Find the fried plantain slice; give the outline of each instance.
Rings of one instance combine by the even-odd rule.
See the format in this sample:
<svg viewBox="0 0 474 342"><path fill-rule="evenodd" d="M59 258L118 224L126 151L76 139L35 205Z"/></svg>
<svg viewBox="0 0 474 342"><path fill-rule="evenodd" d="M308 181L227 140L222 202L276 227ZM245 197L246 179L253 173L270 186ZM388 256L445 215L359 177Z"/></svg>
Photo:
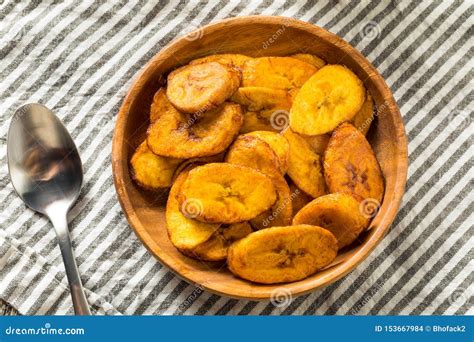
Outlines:
<svg viewBox="0 0 474 342"><path fill-rule="evenodd" d="M262 140L253 136L241 135L234 142L229 149L225 158L225 162L233 164L250 167L259 171L271 177L277 176L281 175L280 168L280 163L278 157L272 149L269 144Z"/></svg>
<svg viewBox="0 0 474 342"><path fill-rule="evenodd" d="M318 226L329 230L337 238L339 249L351 244L369 224L369 218L361 213L359 201L353 194L345 193L333 193L315 199L300 210L296 215L293 220L294 225L306 224Z"/></svg>
<svg viewBox="0 0 474 342"><path fill-rule="evenodd" d="M223 162L224 160L225 154L223 153L219 153L219 154L211 156L194 158L184 160L177 168L174 174L173 179L176 179L178 176L182 171L191 169L197 166L209 163Z"/></svg>
<svg viewBox="0 0 474 342"><path fill-rule="evenodd" d="M147 142L150 149L156 154L164 156L184 159L209 156L221 153L230 145L234 138L238 133L243 123L243 117L239 105L227 102L209 114L198 118L191 117L176 110L170 111L160 117L148 130Z"/></svg>
<svg viewBox="0 0 474 342"><path fill-rule="evenodd" d="M300 189L290 180L288 183L290 191L292 203L292 217L294 217L298 211L302 208L307 204L313 200L313 198L312 197L308 195Z"/></svg>
<svg viewBox="0 0 474 342"><path fill-rule="evenodd" d="M307 141L299 135L295 133L288 127L283 133L290 145L290 155L289 160L288 175L298 188L314 198L324 195L326 192L326 188L321 163L321 156L313 151Z"/></svg>
<svg viewBox="0 0 474 342"><path fill-rule="evenodd" d="M287 91L283 90L266 87L252 86L247 87L240 87L232 96L230 100L243 106L249 111L255 112L269 109L274 110L289 110L291 107L291 99Z"/></svg>
<svg viewBox="0 0 474 342"><path fill-rule="evenodd" d="M251 226L246 222L245 222L228 225L223 225L214 233L210 239L196 247L192 252L192 256L205 261L218 261L226 259L228 250L231 244L253 232Z"/></svg>
<svg viewBox="0 0 474 342"><path fill-rule="evenodd" d="M303 53L292 55L289 57L295 58L312 65L318 69L322 68L326 63L324 60L319 57L315 55Z"/></svg>
<svg viewBox="0 0 474 342"><path fill-rule="evenodd" d="M300 136L304 138L308 143L313 151L322 156L324 153L327 147L330 138L330 134L314 135L315 136L304 135L300 134Z"/></svg>
<svg viewBox="0 0 474 342"><path fill-rule="evenodd" d="M313 274L318 270L330 264L336 257L338 248L336 239L332 233L320 227L307 225L296 225L298 226L275 227L255 232L236 242L230 247L228 252L227 263L231 272L244 279L259 283L268 284L290 282L303 279Z"/></svg>
<svg viewBox="0 0 474 342"><path fill-rule="evenodd" d="M271 123L271 114L269 111L255 112L244 111L243 115L244 117L244 121L240 131L241 134L249 133L249 132L265 130L268 131L278 132L279 130L278 128L274 128Z"/></svg>
<svg viewBox="0 0 474 342"><path fill-rule="evenodd" d="M242 87L255 86L288 90L295 88L299 88L318 70L313 65L291 57L262 57L251 59L245 62L242 68Z"/></svg>
<svg viewBox="0 0 474 342"><path fill-rule="evenodd" d="M249 221L253 228L258 230L278 226L285 226L291 224L293 208L292 207L292 199L289 187L286 181L282 175L277 174L271 177L272 181L277 193L277 200L271 208Z"/></svg>
<svg viewBox="0 0 474 342"><path fill-rule="evenodd" d="M240 54L217 54L208 56L207 56L193 60L189 63L190 65L199 64L210 62L217 62L222 64L231 65L241 68L243 67L243 64L248 60L253 58L251 57Z"/></svg>
<svg viewBox="0 0 474 342"><path fill-rule="evenodd" d="M161 88L155 93L150 109L150 124L154 123L159 117L166 113L170 111L174 111L175 109L169 101L166 95L166 88Z"/></svg>
<svg viewBox="0 0 474 342"><path fill-rule="evenodd" d="M329 65L323 67L312 76L301 88L294 100L290 113L290 126L294 132L309 135L319 135L332 131L342 122L351 120L360 109L365 99L365 91L361 81L354 73L345 67L340 65Z"/></svg>
<svg viewBox="0 0 474 342"><path fill-rule="evenodd" d="M277 225L287 225L291 222L292 208L289 188L281 172L281 168L279 158L269 145L263 140L257 137L248 135L240 135L230 148L226 157L225 161L232 164L241 165L253 168L265 174L271 178L277 194L277 199L274 205L270 208L256 217L250 220L251 225L256 229L261 229L271 227Z"/></svg>
<svg viewBox="0 0 474 342"><path fill-rule="evenodd" d="M292 103L293 103L296 97L296 96L301 88L292 88L294 89L290 89L288 92L290 96Z"/></svg>
<svg viewBox="0 0 474 342"><path fill-rule="evenodd" d="M193 218L200 209L198 202L188 202L184 208L187 215L182 214L180 205L177 199L183 184L188 176L189 171L183 171L177 177L170 191L166 207L166 221L168 234L172 244L182 252L188 255L198 246L210 239L213 234L219 228L220 224L216 224L206 223L198 221Z"/></svg>
<svg viewBox="0 0 474 342"><path fill-rule="evenodd" d="M240 133L246 133L259 130L273 131L277 132L282 130L287 126L289 121L288 117L291 106L291 97L289 93L284 90L265 87L255 87L240 87L231 98L232 101L243 106L244 112L244 123Z"/></svg>
<svg viewBox="0 0 474 342"><path fill-rule="evenodd" d="M324 173L327 185L330 192L345 192L354 193L365 199L372 199L381 203L384 191L384 182L381 170L372 148L362 133L352 125L348 123L343 123L333 132L324 156Z"/></svg>
<svg viewBox="0 0 474 342"><path fill-rule="evenodd" d="M290 148L288 140L282 135L274 132L266 131L255 131L250 133L246 134L246 136L251 136L256 137L266 142L270 146L277 156L279 161L280 167L280 171L284 174L287 172L288 168Z"/></svg>
<svg viewBox="0 0 474 342"><path fill-rule="evenodd" d="M233 94L240 85L241 77L240 71L230 66L215 62L206 63L184 66L175 70L168 75L168 85L166 93L169 100L178 110L187 113L194 113L198 112L203 113L219 106Z"/></svg>
<svg viewBox="0 0 474 342"><path fill-rule="evenodd" d="M250 220L268 209L276 202L277 198L275 189L270 178L262 173L252 168L228 163L212 163L197 167L190 171L182 187L178 200L183 209L188 202L199 204L199 209L195 218L200 221L214 223L235 223Z"/></svg>
<svg viewBox="0 0 474 342"><path fill-rule="evenodd" d="M373 99L367 90L366 94L366 98L361 108L353 118L351 121L354 126L362 132L362 134L366 135L374 118L375 108Z"/></svg>
<svg viewBox="0 0 474 342"><path fill-rule="evenodd" d="M156 155L150 151L145 140L138 146L131 159L131 175L137 184L146 189L151 190L158 190L169 187L171 186L174 172L183 161L182 159L169 158Z"/></svg>

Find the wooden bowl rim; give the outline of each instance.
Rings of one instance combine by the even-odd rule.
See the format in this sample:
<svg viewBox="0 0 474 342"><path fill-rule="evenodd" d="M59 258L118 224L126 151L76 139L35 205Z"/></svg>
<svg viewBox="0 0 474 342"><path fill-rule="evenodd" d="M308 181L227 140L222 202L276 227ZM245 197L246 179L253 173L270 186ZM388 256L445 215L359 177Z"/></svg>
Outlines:
<svg viewBox="0 0 474 342"><path fill-rule="evenodd" d="M189 43L184 36L176 38L157 53L143 68L133 82L120 108L115 127L112 150L112 168L114 183L119 201L126 217L130 225L147 249L163 264L180 277L187 281L215 294L241 299L258 300L269 299L275 289L280 289L284 288L294 296L302 295L333 283L347 274L368 257L371 252L378 244L388 231L396 215L403 196L406 182L408 165L407 150L407 141L403 121L397 105L389 88L374 66L357 50L340 37L316 25L292 18L277 16L252 15L220 20L199 28L201 35L212 33L229 24L239 25L257 22L261 24L284 25L315 35L329 45L335 45L353 58L359 65L370 73L371 80L378 90L384 89L389 96L385 100L396 129L397 143L397 174L394 182L393 197L385 211L380 211L378 215L383 214L378 226L372 236L350 257L340 264L333 266L330 274L313 278L313 276L297 282L263 286L260 290L250 291L218 283L208 283L194 277L192 271L187 274L180 273L175 269L176 262L173 257L169 257L162 249L150 236L134 212L127 190L122 167L124 159L128 158L124 153L122 147L124 143L122 138L127 120L130 105L142 86L141 80L160 60L168 58L172 51Z"/></svg>

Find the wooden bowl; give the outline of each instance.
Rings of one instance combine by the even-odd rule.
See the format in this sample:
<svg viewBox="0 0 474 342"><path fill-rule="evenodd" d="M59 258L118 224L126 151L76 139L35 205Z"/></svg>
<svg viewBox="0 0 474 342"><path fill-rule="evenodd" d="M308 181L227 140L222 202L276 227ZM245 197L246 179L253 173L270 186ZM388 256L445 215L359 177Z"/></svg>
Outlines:
<svg viewBox="0 0 474 342"><path fill-rule="evenodd" d="M112 157L114 180L119 200L129 223L143 243L156 258L184 279L216 294L249 299L269 299L277 290L297 296L330 284L348 273L366 258L387 232L397 213L404 191L407 172L407 142L401 116L390 90L376 69L355 49L339 37L317 26L289 18L265 16L249 16L225 20L205 26L187 36L174 40L151 59L133 83L120 109L114 133ZM283 56L302 52L316 54L331 63L344 64L358 75L372 95L379 110L368 137L379 161L386 181L385 195L377 216L373 219L370 229L360 237L359 241L343 252L331 266L303 280L287 284L261 285L246 281L233 276L222 263L205 263L184 256L172 245L167 235L164 211L167 195L148 192L140 188L130 179L129 162L133 151L144 138L149 122L149 110L153 95L164 82L169 71L198 57L219 53L238 53L254 56Z"/></svg>

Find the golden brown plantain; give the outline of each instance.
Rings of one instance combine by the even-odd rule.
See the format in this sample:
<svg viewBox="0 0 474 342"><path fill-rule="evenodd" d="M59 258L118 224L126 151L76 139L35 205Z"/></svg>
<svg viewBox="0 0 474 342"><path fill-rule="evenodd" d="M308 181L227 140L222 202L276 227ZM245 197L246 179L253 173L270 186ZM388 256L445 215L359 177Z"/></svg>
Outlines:
<svg viewBox="0 0 474 342"><path fill-rule="evenodd" d="M244 135L249 136L256 137L266 142L270 146L277 156L280 164L280 169L283 174L287 173L288 168L290 148L288 140L282 135L274 132L266 131L255 131Z"/></svg>
<svg viewBox="0 0 474 342"><path fill-rule="evenodd" d="M292 215L292 208L289 188L281 172L280 160L270 146L263 140L254 136L246 135L241 135L231 146L225 159L228 163L250 167L262 172L271 178L276 190L278 199L273 206L256 217L250 220L251 225L256 229L261 229L271 227L277 225L286 225L290 224Z"/></svg>
<svg viewBox="0 0 474 342"><path fill-rule="evenodd" d="M228 225L223 225L216 231L214 233L210 239L193 249L191 255L196 258L207 261L216 261L225 260L227 256L227 251L231 244L253 232L251 226L246 222L245 222Z"/></svg>
<svg viewBox="0 0 474 342"><path fill-rule="evenodd" d="M290 126L294 132L309 135L318 135L330 132L336 128L342 122L351 120L361 108L365 98L365 91L361 81L354 73L345 67L340 65L329 65L322 68L313 75L301 88L295 98L290 113Z"/></svg>
<svg viewBox="0 0 474 342"><path fill-rule="evenodd" d="M184 159L216 155L222 152L230 145L234 138L238 134L243 122L243 117L239 105L227 102L209 114L198 118L189 116L176 110L170 111L160 117L148 130L147 142L150 149L156 154L164 156Z"/></svg>
<svg viewBox="0 0 474 342"><path fill-rule="evenodd" d="M290 89L288 92L290 96L292 103L293 103L298 93L301 88L292 88L294 89Z"/></svg>
<svg viewBox="0 0 474 342"><path fill-rule="evenodd" d="M291 196L292 204L292 217L294 217L298 211L302 208L307 204L313 200L313 198L312 197L308 195L300 189L290 180L289 183L288 181Z"/></svg>
<svg viewBox="0 0 474 342"><path fill-rule="evenodd" d="M156 155L149 150L146 141L145 141L139 145L131 159L131 175L135 182L140 185L140 186L149 190L158 190L169 187L171 186L174 172L183 161L182 159L169 158Z"/></svg>
<svg viewBox="0 0 474 342"><path fill-rule="evenodd" d="M206 164L207 163L212 163L223 162L224 160L224 153L219 153L219 154L211 156L194 158L184 160L177 168L174 174L173 179L176 179L181 172L187 170L189 170L197 166Z"/></svg>
<svg viewBox="0 0 474 342"><path fill-rule="evenodd" d="M241 134L243 134L255 131L259 131L263 130L277 132L280 130L273 127L271 123L271 115L268 111L256 112L250 112L244 110L243 114L244 118L244 121L240 131Z"/></svg>
<svg viewBox="0 0 474 342"><path fill-rule="evenodd" d="M324 60L319 57L315 55L303 53L292 55L289 57L295 58L312 65L318 69L322 68L326 63Z"/></svg>
<svg viewBox="0 0 474 342"><path fill-rule="evenodd" d="M193 60L189 63L190 65L199 64L210 62L217 62L222 64L231 65L241 68L246 61L253 58L244 55L238 54L217 54L213 55L207 56Z"/></svg>
<svg viewBox="0 0 474 342"><path fill-rule="evenodd" d="M333 132L324 156L324 173L327 185L330 192L347 192L354 193L365 199L373 199L381 203L384 191L384 182L381 170L372 148L362 133L352 125L348 123L343 123Z"/></svg>
<svg viewBox="0 0 474 342"><path fill-rule="evenodd" d="M250 86L265 87L287 90L300 87L318 70L314 66L297 59L289 57L261 57L251 59L245 62L242 68L242 86L246 87Z"/></svg>
<svg viewBox="0 0 474 342"><path fill-rule="evenodd" d="M251 86L247 87L240 87L232 96L230 100L243 106L249 111L255 112L265 110L289 110L291 106L291 99L287 91L279 89L264 87Z"/></svg>
<svg viewBox="0 0 474 342"><path fill-rule="evenodd" d="M270 178L253 168L225 163L212 163L197 167L190 171L183 185L178 199L183 211L187 203L196 203L199 208L195 218L203 222L220 223L235 223L250 220L268 209L276 202L277 198L275 189Z"/></svg>
<svg viewBox="0 0 474 342"><path fill-rule="evenodd" d="M169 101L166 95L166 88L160 88L154 95L150 110L150 124L154 123L159 117L170 111L174 111L175 109Z"/></svg>
<svg viewBox="0 0 474 342"><path fill-rule="evenodd" d="M268 143L256 137L244 135L240 135L230 147L224 160L228 163L250 167L259 171L271 177L281 175L279 159Z"/></svg>
<svg viewBox="0 0 474 342"><path fill-rule="evenodd" d="M203 223L192 218L200 208L198 202L188 202L185 207L187 216L182 214L180 205L177 198L181 191L182 186L190 171L183 171L177 177L170 191L166 207L166 221L168 234L171 241L174 246L184 253L188 255L198 246L210 239L213 234L219 228L220 224Z"/></svg>
<svg viewBox="0 0 474 342"><path fill-rule="evenodd" d="M178 110L187 113L195 113L200 112L201 114L219 106L231 96L236 91L240 84L241 78L241 73L236 68L215 62L206 63L191 65L187 65L175 70L168 75L168 84L166 93L169 100Z"/></svg>
<svg viewBox="0 0 474 342"><path fill-rule="evenodd" d="M284 90L265 87L252 87L240 87L231 98L232 101L243 106L244 116L244 123L241 132L246 133L258 130L276 131L280 131L286 127L289 121L288 117L291 106L291 97L288 92Z"/></svg>
<svg viewBox="0 0 474 342"><path fill-rule="evenodd" d="M345 193L333 193L315 199L300 210L296 215L293 220L294 225L304 224L315 225L329 230L337 238L339 249L351 244L369 224L369 219L361 213L359 201L353 194Z"/></svg>
<svg viewBox="0 0 474 342"><path fill-rule="evenodd" d="M374 114L375 110L374 102L371 96L367 90L366 94L366 98L361 108L353 118L351 121L354 126L365 135L366 135L374 118Z"/></svg>
<svg viewBox="0 0 474 342"><path fill-rule="evenodd" d="M314 135L315 136L304 135L300 134L300 136L304 138L308 143L313 151L322 156L324 153L327 147L330 138L330 134Z"/></svg>
<svg viewBox="0 0 474 342"><path fill-rule="evenodd" d="M227 263L231 272L240 277L254 282L268 284L290 282L304 279L332 262L338 253L337 241L333 234L327 230L316 226L304 225L276 227L252 233L232 245L228 252Z"/></svg>
<svg viewBox="0 0 474 342"><path fill-rule="evenodd" d="M278 226L283 226L290 225L291 223L293 209L292 208L292 200L289 187L286 181L282 175L276 174L271 177L272 181L277 193L277 200L271 208L249 221L253 228L258 230Z"/></svg>
<svg viewBox="0 0 474 342"><path fill-rule="evenodd" d="M307 141L299 135L295 133L288 127L283 133L290 145L290 152L288 172L288 176L292 179L296 186L314 198L324 195L326 192L326 188L321 164L322 160L321 156L313 151Z"/></svg>

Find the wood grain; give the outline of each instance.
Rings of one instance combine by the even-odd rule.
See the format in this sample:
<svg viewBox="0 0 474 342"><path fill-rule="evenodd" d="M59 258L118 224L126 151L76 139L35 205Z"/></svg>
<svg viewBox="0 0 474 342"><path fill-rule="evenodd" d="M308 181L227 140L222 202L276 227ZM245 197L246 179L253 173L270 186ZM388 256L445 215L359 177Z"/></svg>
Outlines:
<svg viewBox="0 0 474 342"><path fill-rule="evenodd" d="M368 256L387 232L397 213L404 191L407 173L407 142L401 116L390 90L378 72L360 53L339 37L314 25L288 18L263 16L250 16L229 19L203 27L200 33L201 38L196 40L181 38L174 41L160 51L143 69L133 84L120 109L114 134L112 155L114 180L119 200L129 223L143 243L155 257L181 277L191 283L199 285L211 292L238 298L257 299L269 299L276 288L288 290L293 296L300 295L329 284L346 275ZM316 54L331 63L344 64L356 73L371 93L379 110L368 136L380 163L386 183L386 191L382 205L369 230L359 238L359 242L339 256L333 265L304 280L276 286L256 284L236 278L222 264L205 263L186 257L174 248L168 239L164 217L164 205L167 193L150 193L139 188L131 180L129 174L129 162L132 152L144 138L149 123L148 119L149 109L153 95L164 82L164 78L169 71L195 58L218 53L239 53L252 56L289 55L302 52Z"/></svg>

